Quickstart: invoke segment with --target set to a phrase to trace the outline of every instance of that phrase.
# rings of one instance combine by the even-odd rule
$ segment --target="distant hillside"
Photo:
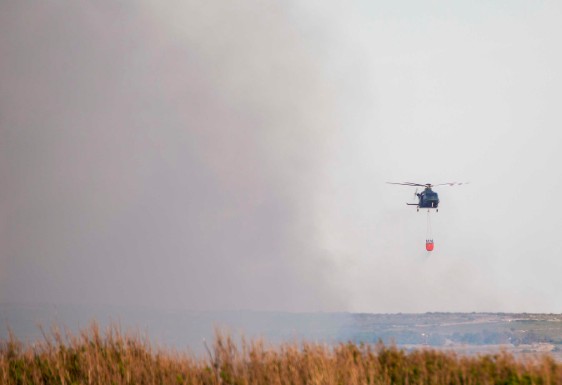
[[[522,344],[543,343],[562,344],[562,314],[542,314],[474,313],[426,313],[424,314],[353,314],[353,321],[346,330],[348,338],[354,341],[375,341],[379,338],[386,342],[393,340],[398,344],[425,344],[436,346],[455,344],[471,344],[475,345],[496,344],[510,344],[517,345]]]

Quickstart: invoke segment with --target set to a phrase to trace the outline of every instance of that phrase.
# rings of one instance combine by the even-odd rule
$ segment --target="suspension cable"
[[[428,210],[427,213],[427,223],[426,238],[426,242],[433,242],[432,230],[430,214],[430,210]]]

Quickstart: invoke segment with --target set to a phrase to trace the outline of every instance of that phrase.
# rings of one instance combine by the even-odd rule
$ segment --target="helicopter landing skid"
[[[439,211],[438,207],[420,207],[416,204],[407,203],[407,205],[418,206],[417,208],[417,212],[419,212],[421,208],[422,209],[427,209],[428,213],[431,210],[435,210],[437,212]]]
[[[439,210],[440,209],[433,207],[423,207],[420,209],[426,209],[429,213],[431,210],[435,210],[437,213]],[[419,213],[420,208],[418,206],[417,210]]]

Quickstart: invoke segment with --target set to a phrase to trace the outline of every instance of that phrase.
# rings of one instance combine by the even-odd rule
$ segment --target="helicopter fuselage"
[[[418,207],[423,208],[437,208],[439,203],[439,199],[437,193],[431,190],[431,188],[427,188],[422,192],[416,195],[418,196],[419,200]]]
[[[415,193],[419,200],[417,204],[407,204],[409,205],[413,205],[417,206],[419,211],[419,208],[438,209],[439,201],[438,194],[428,187],[427,187],[420,193]]]

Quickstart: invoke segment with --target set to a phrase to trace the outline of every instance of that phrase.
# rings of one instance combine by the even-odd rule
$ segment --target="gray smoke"
[[[1,127],[2,131],[2,301],[128,303],[195,308],[248,308],[304,310],[342,307],[341,296],[331,288],[332,266],[314,240],[316,213],[311,199],[322,180],[320,169],[328,150],[331,133],[337,126],[333,117],[334,104],[315,62],[291,28],[288,16],[271,4],[252,11],[253,2],[238,5],[189,3],[181,9],[180,31],[158,19],[149,6],[128,2],[12,2],[2,3],[2,53]]]

